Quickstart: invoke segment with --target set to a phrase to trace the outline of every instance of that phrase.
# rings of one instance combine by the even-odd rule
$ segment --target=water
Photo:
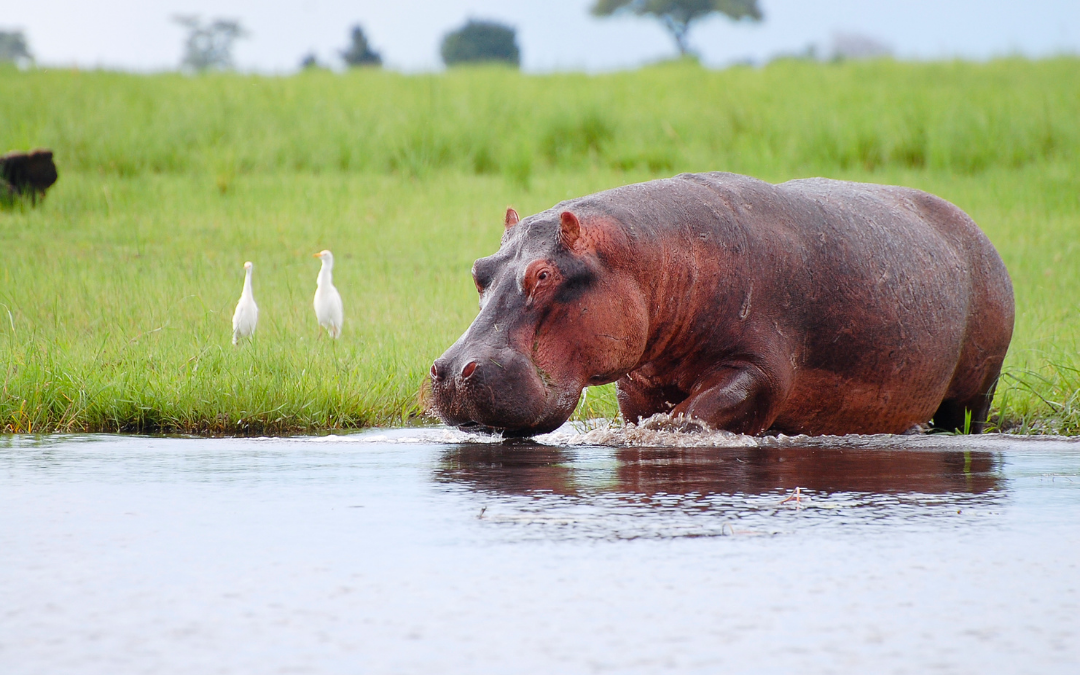
[[[1007,438],[867,437],[852,439],[710,438],[715,447],[686,447],[702,437],[559,432],[539,444],[501,444],[443,429],[384,431],[314,439],[205,440],[91,436],[0,439],[0,672],[9,675],[36,673],[708,673],[1077,673],[1080,664],[1080,442]]]

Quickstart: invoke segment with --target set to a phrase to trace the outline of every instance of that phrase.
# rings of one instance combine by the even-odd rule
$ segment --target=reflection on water
[[[1080,662],[1080,441],[945,437],[761,438],[564,430],[533,443],[474,437],[441,427],[298,439],[217,439],[108,437],[0,438],[0,672],[92,675],[122,673],[545,673],[580,672],[817,673],[965,672],[1075,673]]]
[[[982,493],[996,488],[999,480],[996,456],[985,452],[966,453],[883,450],[802,450],[756,448],[731,450],[691,449],[625,449],[619,451],[619,484],[624,491],[650,493],[661,491],[674,493],[699,492],[760,494],[780,489],[800,488],[822,492],[916,493],[939,494],[951,492]]]
[[[1005,498],[999,454],[987,451],[905,450],[895,448],[759,447],[700,448],[696,447],[630,448],[563,448],[532,444],[465,444],[445,450],[435,471],[436,480],[452,489],[466,488],[482,497],[483,518],[496,522],[556,526],[526,533],[543,537],[605,537],[626,538],[779,533],[801,525],[826,526],[864,521],[880,525],[962,515],[964,508],[998,506]]]
[[[998,456],[989,452],[947,452],[859,449],[855,450],[756,448],[620,448],[610,453],[610,462],[598,468],[583,450],[533,445],[459,445],[444,451],[438,473],[440,479],[466,482],[479,488],[514,494],[540,490],[569,496],[598,489],[639,494],[735,493],[760,494],[794,488],[824,492],[941,493],[953,492],[982,493],[998,488]],[[596,472],[608,474],[610,480],[598,482]]]

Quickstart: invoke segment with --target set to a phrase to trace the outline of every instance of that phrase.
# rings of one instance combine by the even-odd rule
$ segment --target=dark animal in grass
[[[448,424],[521,436],[553,431],[570,417],[583,387],[616,382],[623,417],[632,423],[660,412],[701,420],[714,428],[750,434],[771,430],[788,434],[900,433],[930,421],[940,429],[981,432],[1013,328],[1014,304],[1010,275],[989,240],[966,214],[941,198],[913,189],[818,179],[797,180],[775,185],[730,173],[689,174],[615,189],[568,201],[523,220],[510,208],[500,251],[473,264],[481,309],[468,331],[431,366],[433,410]]]
[[[0,195],[10,201],[17,197],[29,197],[33,203],[44,197],[46,190],[56,182],[58,175],[53,159],[53,151],[44,149],[37,149],[28,153],[18,152],[11,152],[0,157]]]

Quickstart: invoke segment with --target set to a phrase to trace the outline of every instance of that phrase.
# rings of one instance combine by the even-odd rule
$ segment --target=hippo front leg
[[[617,383],[617,397],[621,414],[626,421],[635,424],[658,413],[668,413],[686,398],[686,394],[674,386],[657,386],[645,378],[632,372],[621,378]]]
[[[704,376],[696,382],[689,396],[672,410],[672,415],[699,419],[715,429],[751,435],[757,434],[769,427],[776,417],[786,393],[781,381],[788,378],[771,376],[757,366],[750,364],[727,366]]]

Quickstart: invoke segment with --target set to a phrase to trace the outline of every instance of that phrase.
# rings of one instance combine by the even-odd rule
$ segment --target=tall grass
[[[136,75],[96,72],[0,70],[0,149],[48,146],[55,150],[62,177],[41,207],[0,211],[0,428],[7,431],[98,430],[282,433],[402,422],[419,413],[416,394],[432,360],[462,332],[477,309],[468,271],[472,260],[496,249],[506,204],[530,214],[568,197],[686,170],[732,170],[774,181],[814,175],[910,185],[935,192],[968,210],[998,246],[1013,276],[1018,302],[1017,329],[995,408],[996,425],[1026,431],[1080,431],[1077,401],[1080,330],[1080,61],[1066,58],[1038,62],[781,64],[713,72],[682,63],[602,76],[527,76],[501,69],[456,70],[442,75],[408,76],[388,72],[306,73],[292,77]],[[345,335],[336,343],[319,334],[310,305],[318,263],[309,256],[324,247],[336,252],[335,280],[346,301]],[[242,284],[244,260],[253,260],[260,324],[254,343],[236,350],[230,343],[229,319]],[[614,404],[609,387],[582,407],[587,413],[611,415]]]
[[[1080,62],[1073,57],[1044,61],[1004,60],[986,64],[954,62],[915,65],[885,61],[828,65],[784,61],[764,69],[736,68],[714,73],[682,62],[598,77],[574,74],[531,77],[500,68],[454,70],[446,74],[411,76],[363,68],[343,75],[321,71],[280,78],[223,74],[198,77],[67,71],[34,72],[0,71],[0,146],[21,147],[38,144],[54,147],[67,170],[102,172],[120,176],[194,171],[226,177],[249,172],[398,172],[417,176],[436,169],[517,175],[554,167],[570,170],[593,166],[666,172],[676,169],[728,167],[746,172],[869,169],[887,165],[971,173],[994,166],[1017,167],[1048,160],[1075,158],[1080,147]]]

